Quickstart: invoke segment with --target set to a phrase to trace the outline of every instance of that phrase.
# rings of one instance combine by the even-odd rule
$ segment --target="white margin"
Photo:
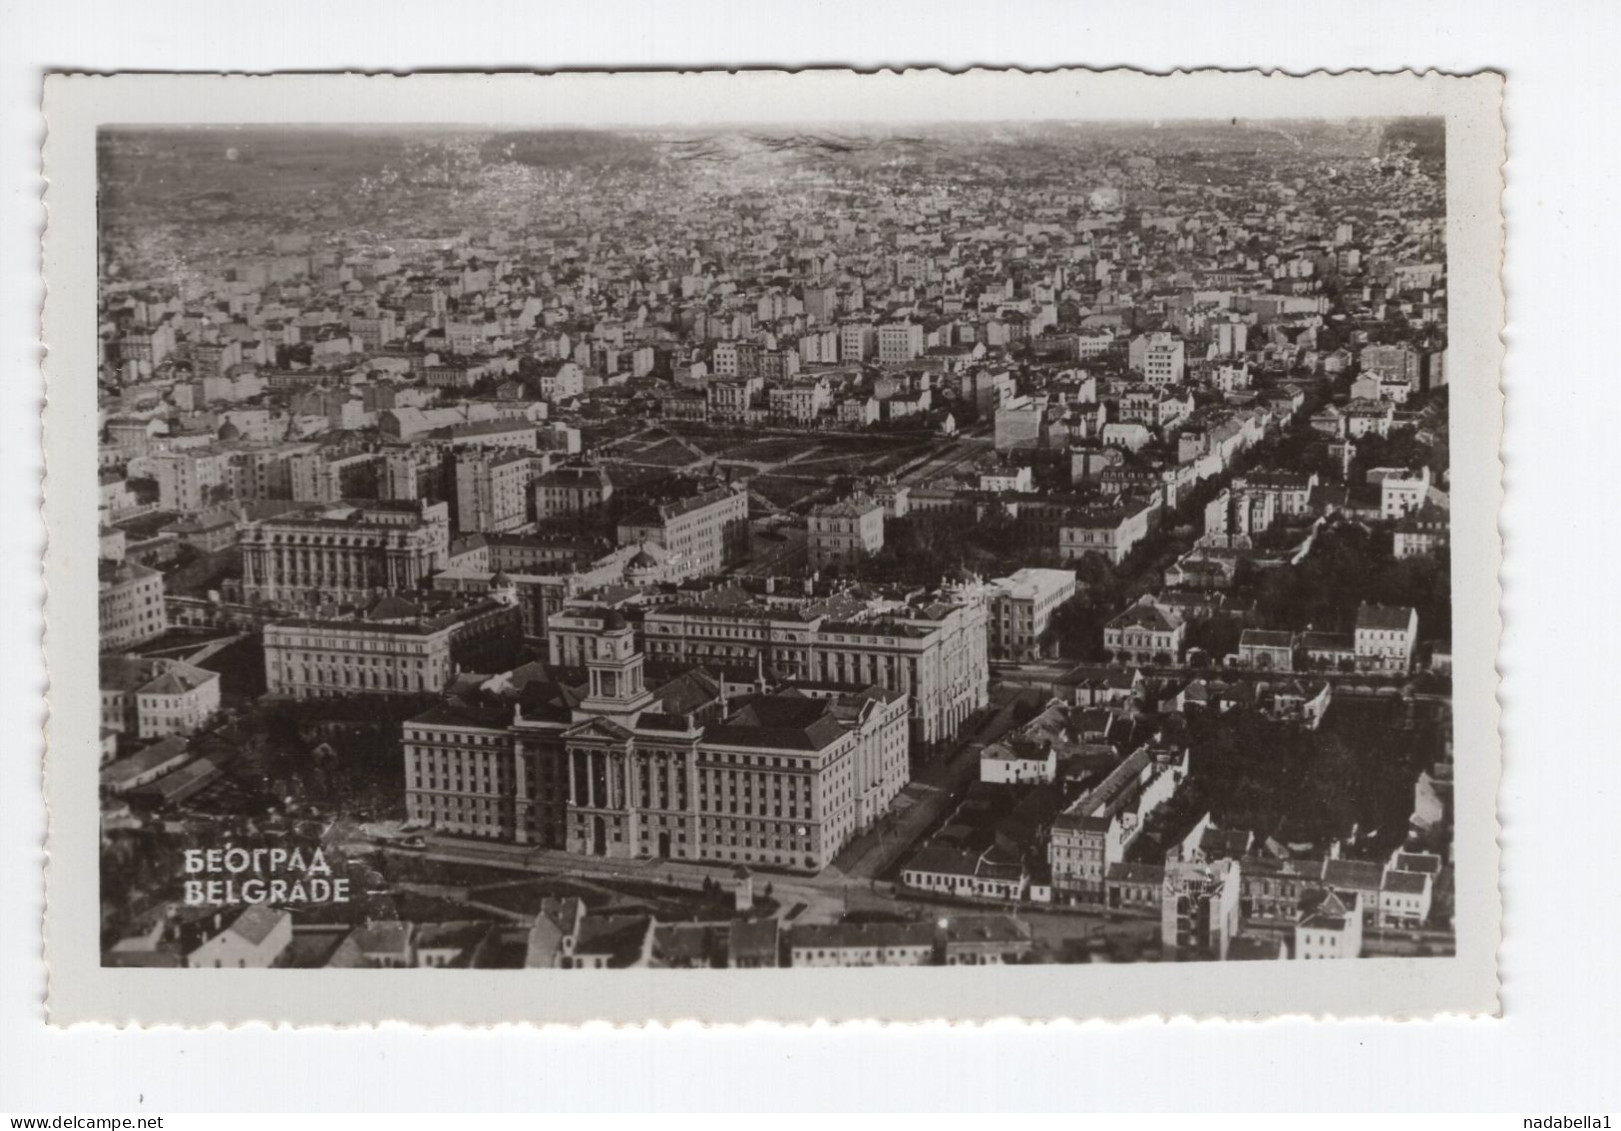
[[[46,82],[46,373],[47,657],[50,680],[46,794],[51,814],[46,920],[51,1022],[351,1024],[390,1020],[437,1024],[880,1019],[884,1021],[1168,1017],[1256,1019],[1291,1015],[1401,1018],[1496,1013],[1500,909],[1496,806],[1500,759],[1497,686],[1502,326],[1500,173],[1504,155],[1500,76],[1181,72],[1165,77],[1130,71],[914,71],[865,75],[830,70],[613,74],[216,77],[206,75],[51,77]],[[1458,940],[1457,957],[1312,964],[1278,963],[849,970],[536,972],[124,970],[99,966],[96,612],[83,595],[95,587],[96,408],[95,129],[102,124],[297,122],[624,123],[735,121],[738,105],[749,105],[749,119],[784,121],[1445,115],[1448,125],[1449,384],[1451,389]]]

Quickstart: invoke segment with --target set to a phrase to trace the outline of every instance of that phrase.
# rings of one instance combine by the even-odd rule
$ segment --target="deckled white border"
[[[1250,1018],[1296,1015],[1403,1018],[1496,1012],[1500,907],[1495,813],[1499,763],[1497,677],[1501,400],[1501,81],[1496,75],[1273,75],[1203,71],[1169,76],[1068,70],[1052,72],[738,72],[533,75],[52,77],[46,81],[47,476],[47,656],[51,681],[46,784],[51,811],[46,926],[52,1023],[347,1023],[392,1020],[439,1024],[855,1019],[1127,1018],[1145,1015]],[[499,971],[196,971],[104,969],[99,965],[96,646],[95,571],[95,356],[94,137],[98,124],[383,122],[547,124],[653,124],[662,122],[924,120],[1437,115],[1447,117],[1457,831],[1458,955],[1449,959],[1385,959],[1356,962],[1014,967],[995,969],[539,972]]]

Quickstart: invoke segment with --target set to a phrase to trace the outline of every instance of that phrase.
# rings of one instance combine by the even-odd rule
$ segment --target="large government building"
[[[648,688],[634,631],[617,610],[572,609],[571,621],[592,623],[583,654],[584,686],[567,686],[538,664],[493,678],[475,696],[457,695],[404,724],[403,743],[409,818],[444,831],[610,858],[668,858],[748,864],[814,873],[827,866],[848,840],[883,814],[908,780],[907,695],[873,685],[856,691],[771,690],[763,675],[751,689],[729,684],[698,667],[656,688]]]
[[[405,696],[441,693],[464,667],[479,670],[492,658],[510,657],[521,644],[522,620],[509,585],[495,590],[497,596],[435,606],[389,594],[356,609],[272,622],[263,627],[263,645],[267,690],[274,695],[298,699],[347,697],[356,695]]]
[[[752,668],[758,663],[787,681],[852,689],[873,685],[908,696],[912,742],[926,749],[953,739],[972,712],[988,703],[989,688],[987,604],[977,596],[882,608],[864,608],[848,613],[825,606],[754,601],[732,604],[679,603],[649,608],[642,625],[647,653],[656,660]],[[563,655],[553,655],[554,662],[569,662]]]
[[[240,534],[242,561],[242,591],[245,602],[293,608],[322,601],[357,603],[367,600],[381,590],[411,590],[447,565],[450,537],[449,509],[446,503],[366,501],[312,507],[247,526]]]

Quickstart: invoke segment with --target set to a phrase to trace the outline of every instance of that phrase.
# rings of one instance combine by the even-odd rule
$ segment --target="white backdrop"
[[[0,1109],[21,1112],[330,1109],[704,1108],[1490,1109],[1539,1114],[1616,1107],[1621,916],[1613,818],[1621,776],[1605,709],[1614,699],[1609,658],[1620,590],[1609,574],[1618,384],[1610,372],[1616,248],[1618,75],[1611,67],[1620,19],[1615,5],[1568,3],[1568,15],[1520,4],[1365,0],[1328,9],[1273,0],[1184,3],[844,3],[432,3],[404,0],[376,6],[309,0],[260,4],[0,0],[0,666]],[[42,1025],[40,728],[45,680],[40,656],[38,284],[40,77],[43,70],[367,70],[740,65],[748,64],[1193,66],[1474,70],[1489,65],[1507,73],[1508,360],[1503,824],[1507,937],[1502,953],[1506,1020],[1399,1025],[1284,1023],[890,1029],[497,1031],[425,1034],[406,1029],[290,1032],[48,1030]]]

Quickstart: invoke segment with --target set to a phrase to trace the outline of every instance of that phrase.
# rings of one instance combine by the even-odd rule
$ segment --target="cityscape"
[[[568,129],[421,126],[104,128],[98,136],[101,957],[107,967],[691,969],[1378,959],[1455,954],[1445,127],[1441,118]]]

